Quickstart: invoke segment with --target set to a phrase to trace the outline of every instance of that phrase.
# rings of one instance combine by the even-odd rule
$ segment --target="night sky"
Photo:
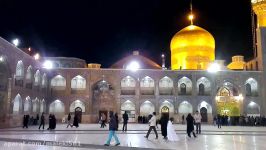
[[[84,59],[89,63],[100,63],[104,67],[108,67],[120,59],[131,54],[133,50],[139,50],[141,54],[161,64],[160,58],[161,52],[167,55],[168,66],[170,61],[170,40],[174,34],[189,24],[187,17],[189,10],[189,0],[85,0],[25,0],[0,0],[0,36],[9,41],[17,36],[21,41],[20,48],[31,46],[45,56],[55,56],[76,57]],[[216,41],[216,58],[230,61],[232,55],[240,54],[244,55],[246,59],[252,58],[253,54],[252,45],[251,18],[250,0],[193,0],[195,17],[194,24],[202,27],[209,31],[214,37]]]

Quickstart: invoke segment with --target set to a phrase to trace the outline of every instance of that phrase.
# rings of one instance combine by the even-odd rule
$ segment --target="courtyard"
[[[180,138],[180,141],[174,142],[165,141],[162,137],[159,130],[159,139],[155,140],[155,135],[151,134],[148,140],[143,136],[147,133],[148,125],[146,124],[128,124],[128,132],[117,131],[121,146],[108,146],[110,147],[103,146],[107,138],[108,128],[100,129],[98,124],[80,124],[80,128],[66,128],[66,124],[58,124],[56,130],[50,131],[46,130],[47,126],[46,126],[45,130],[38,130],[38,126],[31,126],[27,129],[19,128],[0,129],[0,149],[23,150],[31,150],[36,149],[45,150],[51,149],[55,150],[70,149],[119,149],[123,150],[132,149],[178,149],[187,150],[191,149],[204,150],[217,150],[221,149],[240,150],[265,150],[266,146],[265,142],[266,138],[266,127],[251,127],[229,126],[224,126],[220,129],[211,125],[202,125],[202,134],[195,138],[188,138],[186,135],[186,125],[175,125],[176,132]],[[120,123],[119,129],[121,130],[122,126]],[[112,140],[111,145],[116,144]]]

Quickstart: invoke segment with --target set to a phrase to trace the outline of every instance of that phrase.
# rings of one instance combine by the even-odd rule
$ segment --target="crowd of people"
[[[242,116],[244,115],[236,116],[230,116],[232,117],[225,115],[219,115],[219,114],[213,118],[213,124],[216,125],[230,126],[230,125],[237,126],[266,126],[266,118],[263,116]]]
[[[24,115],[23,118],[23,128],[27,128],[31,125],[39,125],[39,130],[40,130],[42,126],[43,131],[45,128],[46,121],[44,113],[42,113],[40,120],[39,122],[39,116],[37,113],[36,118],[31,117],[28,115]],[[49,114],[48,119],[48,126],[47,130],[54,130],[56,127],[57,122],[56,118],[54,114]],[[71,127],[75,126],[77,128],[79,127],[79,123],[78,116],[76,115],[74,115],[73,124],[71,124],[71,115],[70,112],[67,118],[67,129],[70,125]]]
[[[151,115],[147,116],[138,116],[138,123],[149,123],[149,128],[146,135],[144,137],[148,139],[151,132],[153,130],[155,134],[155,138],[158,139],[158,135],[157,131],[158,127],[157,125],[160,124],[161,129],[161,133],[163,137],[163,139],[171,141],[179,141],[179,138],[175,131],[173,124],[173,118],[169,118],[169,114],[161,114],[161,119],[157,119],[155,111]],[[266,126],[266,118],[257,116],[256,117],[250,116],[245,116],[241,115],[237,117],[230,117],[226,115],[219,115],[219,114],[213,118],[213,124],[219,128],[222,126],[234,125],[247,126]],[[109,131],[108,138],[104,145],[109,147],[111,140],[113,136],[116,142],[115,146],[121,145],[116,132],[118,129],[119,123],[118,114],[111,111],[109,113],[109,118],[103,113],[101,113],[99,121],[100,125],[100,129],[106,127],[106,123],[109,123]],[[201,122],[202,118],[200,113],[197,110],[194,115],[190,113],[186,116],[182,115],[182,125],[186,120],[187,128],[187,135],[190,139],[192,134],[196,139],[197,134],[201,134]],[[28,128],[29,125],[37,125],[39,122],[39,128],[44,130],[45,126],[45,116],[43,112],[41,118],[38,114],[35,118],[26,115],[23,116],[23,128]],[[79,127],[79,120],[77,115],[74,115],[73,124],[71,124],[72,120],[71,114],[69,112],[67,119],[67,124],[66,128],[75,126],[76,128]],[[54,114],[50,114],[48,118],[49,125],[47,130],[54,130],[56,127],[56,118]],[[123,122],[122,132],[127,132],[127,126],[129,118],[126,111],[122,116]],[[195,127],[196,125],[196,131]]]

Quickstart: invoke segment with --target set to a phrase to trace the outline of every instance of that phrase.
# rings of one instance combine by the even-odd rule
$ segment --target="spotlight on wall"
[[[40,55],[41,54],[37,53],[33,56],[35,60],[39,60],[40,59]]]
[[[50,69],[54,68],[53,67],[53,63],[51,61],[47,60],[43,63],[43,68]]]
[[[221,66],[217,63],[214,63],[210,64],[210,65],[207,70],[207,71],[211,73],[215,73],[221,70]]]
[[[131,63],[127,65],[126,70],[137,71],[139,68],[140,70],[140,66],[138,62],[134,61],[131,62]]]

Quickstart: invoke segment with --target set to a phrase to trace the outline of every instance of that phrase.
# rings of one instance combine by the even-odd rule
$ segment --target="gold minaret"
[[[257,16],[257,27],[266,27],[266,0],[251,0],[252,5],[253,9]]]

